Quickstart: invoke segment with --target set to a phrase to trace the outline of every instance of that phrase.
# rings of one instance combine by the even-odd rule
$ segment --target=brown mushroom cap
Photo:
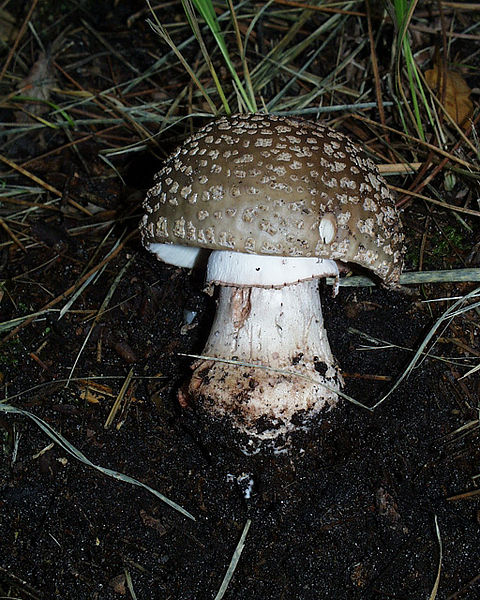
[[[324,125],[293,118],[258,114],[240,114],[216,119],[188,138],[167,160],[155,179],[155,185],[149,190],[144,205],[146,213],[141,224],[142,241],[147,247],[152,243],[168,243],[222,250],[269,255],[324,258],[356,263],[372,271],[388,284],[397,282],[401,271],[403,252],[403,234],[393,198],[371,159],[344,135]]]

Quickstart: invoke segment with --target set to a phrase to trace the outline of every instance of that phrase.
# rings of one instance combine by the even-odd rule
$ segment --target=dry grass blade
[[[71,369],[66,387],[67,387],[74,372],[81,355],[89,339],[92,332],[104,313],[114,293],[125,273],[134,261],[136,257],[132,255],[119,272],[110,287],[103,301],[95,318],[92,322],[88,332],[74,362],[74,363]]]
[[[382,129],[396,134],[406,139],[419,147],[423,147],[446,158],[450,161],[464,167],[473,173],[479,172],[475,164],[468,162],[457,156],[446,151],[439,147],[429,143],[409,134],[389,126],[381,126]],[[353,117],[375,127],[379,126],[376,122],[361,115],[353,115]]]
[[[247,100],[247,105],[253,113],[257,111],[257,106],[254,89],[252,84],[248,62],[246,58],[246,48],[243,43],[237,18],[232,0],[227,0],[235,31],[236,39],[239,53],[241,58],[245,81],[246,81],[246,91],[245,96]]]
[[[201,47],[203,55],[208,64],[218,92],[227,114],[231,112],[222,86],[219,80],[215,69],[206,48],[192,5],[197,9],[207,24],[221,53],[232,78],[233,85],[241,98],[241,102],[246,110],[250,112],[256,112],[256,102],[251,86],[246,89],[238,77],[218,21],[213,5],[210,0],[182,0],[190,24]],[[237,44],[242,57],[243,51],[241,39],[239,34],[237,21],[233,5],[229,4],[230,12],[233,21],[237,39]],[[248,67],[246,73],[248,76]]]
[[[447,327],[450,322],[457,316],[475,308],[480,307],[480,302],[474,302],[469,304],[470,301],[480,296],[480,287],[474,290],[457,301],[451,306],[439,317],[425,337],[416,352],[414,356],[408,365],[392,387],[383,397],[378,400],[372,408],[375,409],[387,399],[410,373],[415,368],[424,360],[429,353],[424,352],[427,346],[441,326]]]
[[[384,109],[380,78],[374,37],[373,33],[372,18],[372,9],[370,4],[370,0],[366,0],[368,31],[368,35],[370,46],[370,52],[374,77],[375,83],[375,92],[377,100],[379,115],[382,125],[386,125],[385,113]]]
[[[0,567],[0,574],[5,582],[12,587],[16,587],[21,590],[22,596],[27,600],[31,599],[34,600],[44,600],[44,596],[40,591],[33,587],[28,584],[24,579],[17,576],[11,572],[11,569],[7,569],[1,566]]]
[[[480,364],[477,365],[473,367],[461,377],[460,378],[460,379],[464,379],[479,371],[480,371]]]
[[[316,45],[323,35],[327,34],[332,35],[334,30],[339,28],[343,22],[347,19],[347,15],[334,14],[306,37],[300,37],[300,41],[293,46],[289,47],[292,41],[306,23],[312,16],[312,11],[308,9],[302,12],[298,18],[287,31],[283,37],[251,72],[253,89],[257,92],[262,88],[266,86],[273,80],[281,75],[283,71],[295,62],[299,55]],[[347,6],[353,6],[354,3],[348,3]],[[304,101],[303,96],[300,100]]]
[[[129,372],[123,383],[120,391],[105,422],[104,427],[106,430],[110,427],[114,420],[120,407],[132,379],[134,372],[133,366]]]
[[[470,491],[459,494],[454,495],[447,498],[448,501],[455,501],[469,499],[476,499],[480,494],[480,489],[475,489]]]
[[[0,81],[3,79],[12,60],[14,56],[20,42],[26,30],[34,12],[38,3],[38,0],[33,0],[30,6],[27,14],[19,30],[14,43],[11,47],[7,58],[0,72]]]
[[[16,170],[36,183],[48,191],[61,198],[63,194],[57,189],[17,164],[6,157],[0,154],[0,160],[12,168]],[[84,213],[88,216],[92,216],[91,212],[73,199],[68,199],[69,203],[73,205],[77,209]]]
[[[240,558],[245,545],[245,541],[252,521],[248,519],[245,524],[241,536],[231,560],[231,561],[221,585],[220,589],[215,597],[215,600],[221,600],[224,596],[228,586],[232,578],[237,565]]]
[[[15,407],[5,403],[0,403],[0,412],[7,414],[13,414],[23,416],[30,419],[60,447],[77,460],[109,477],[143,488],[186,517],[195,520],[195,517],[182,507],[151,487],[127,475],[118,472],[114,470],[97,465],[92,462],[80,451],[45,421],[29,411]]]
[[[20,317],[8,320],[9,321],[0,322],[0,333],[6,332],[12,329],[22,325],[26,320],[30,321],[46,314],[49,311],[43,310]]]
[[[357,11],[353,11],[348,9],[344,9],[331,6],[317,5],[309,3],[298,2],[293,0],[272,0],[277,4],[282,4],[286,6],[295,7],[303,9],[328,13],[333,13],[360,17],[364,17],[367,15],[363,12]]]
[[[460,213],[468,215],[475,217],[480,217],[480,211],[478,211],[462,207],[457,206],[428,197],[418,193],[395,186],[390,185],[389,187],[394,191],[414,198],[418,198],[435,205]]]
[[[438,521],[437,515],[435,515],[435,527],[439,548],[439,553],[437,573],[434,585],[431,593],[428,600],[435,600],[439,589],[441,573],[442,568],[443,552],[443,547]]]
[[[187,60],[183,56],[171,38],[167,31],[158,20],[150,4],[149,0],[146,0],[154,17],[155,21],[147,20],[150,26],[168,45],[177,57],[202,94],[208,105],[213,115],[217,113],[215,105],[204,87],[190,66]]]
[[[137,600],[137,598],[136,594],[134,590],[132,579],[130,573],[127,569],[124,570],[128,589],[132,598],[132,600]]]
[[[21,251],[25,253],[27,252],[25,247],[22,243],[14,233],[5,221],[0,216],[0,226],[6,231],[9,236],[13,241],[20,249]]]
[[[196,17],[192,1],[190,0],[182,0],[182,2],[187,18],[196,38],[206,65],[213,79],[215,87],[220,98],[224,109],[227,114],[231,114],[231,110],[218,76],[217,72],[207,48]],[[197,76],[194,80],[198,88],[198,80]],[[215,32],[219,35],[219,31]],[[215,23],[217,23],[215,18]]]
[[[386,350],[395,348],[407,351],[414,354],[416,350],[412,348],[392,343],[388,341],[373,337],[353,327],[349,327],[347,331],[371,343],[368,345],[362,345],[356,349],[359,351]],[[469,357],[463,356],[453,357],[455,356],[446,357],[434,354],[430,351],[422,351],[421,356],[424,358],[428,358],[455,365],[457,367],[469,367],[468,361],[473,360]]]
[[[105,258],[64,292],[45,305],[39,312],[46,311],[46,310],[55,306],[74,292],[81,286],[94,274],[119,254],[130,238],[136,235],[136,230],[127,235],[123,241],[118,245],[116,249]],[[36,317],[31,315],[0,341],[0,346],[19,333],[21,329],[33,322]]]
[[[63,378],[43,382],[22,390],[14,394],[9,395],[7,399],[0,400],[0,405],[16,400],[25,396],[28,394],[37,393],[51,386],[57,385],[63,387],[68,380]],[[100,381],[120,380],[124,381],[125,377],[124,375],[114,375],[112,376],[99,375],[95,376],[72,378],[70,381],[78,382],[81,388],[85,389],[85,386],[91,385],[94,389],[103,389],[98,385],[92,385],[91,382]],[[141,378],[133,377],[132,380],[143,379],[147,379],[155,380],[164,379],[163,376],[156,375],[149,377],[142,376]]]
[[[468,282],[476,282],[480,281],[480,268],[467,268],[463,269],[459,269],[431,271],[405,272],[401,274],[399,281],[400,285],[417,285],[429,283],[445,283]],[[372,287],[377,284],[367,276],[349,276],[340,278],[339,283],[340,287]],[[337,281],[333,278],[327,278],[325,282],[329,285],[335,285]]]

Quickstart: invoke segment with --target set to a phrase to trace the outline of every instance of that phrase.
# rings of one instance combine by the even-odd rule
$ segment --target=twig
[[[32,173],[28,171],[8,158],[0,154],[0,160],[12,168],[33,181],[48,191],[61,198],[64,195],[60,191]],[[87,209],[77,202],[69,198],[68,202],[77,209],[89,216],[92,216],[92,213]]]
[[[27,252],[25,247],[20,241],[10,228],[0,216],[0,225],[7,233],[11,238],[16,245],[25,253]]]
[[[124,397],[133,376],[134,370],[132,366],[124,382],[123,383],[120,391],[104,424],[104,428],[107,429],[109,428],[115,418],[121,403]]]
[[[16,38],[10,50],[7,58],[0,73],[0,81],[2,80],[12,59],[15,55],[15,53],[28,25],[38,2],[38,0],[33,0],[29,10],[24,20]]]

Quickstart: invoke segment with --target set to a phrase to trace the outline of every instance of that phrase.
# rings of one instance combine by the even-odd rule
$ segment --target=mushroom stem
[[[292,417],[296,414],[296,424],[311,417],[323,408],[336,403],[341,378],[335,365],[324,326],[317,280],[311,280],[288,285],[279,289],[252,287],[245,288],[221,286],[216,316],[204,352],[205,356],[261,365],[267,368],[245,366],[217,361],[201,360],[194,365],[194,373],[188,393],[201,402],[207,411],[230,417],[235,425],[249,435],[264,439],[273,438],[294,428]]]

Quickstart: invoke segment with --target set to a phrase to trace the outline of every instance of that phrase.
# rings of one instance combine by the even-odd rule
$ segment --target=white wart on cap
[[[314,257],[354,263],[372,271],[388,285],[396,283],[402,269],[403,236],[392,196],[371,159],[344,135],[324,125],[287,117],[248,114],[217,118],[190,137],[168,158],[147,195],[144,205],[146,213],[141,224],[143,243],[148,247],[153,244],[170,244],[265,255],[295,257]]]
[[[238,115],[216,119],[189,138],[167,159],[144,203],[145,215],[140,226],[143,243],[163,261],[192,268],[202,247],[212,251],[208,260],[207,281],[220,286],[216,315],[203,354],[215,360],[198,360],[186,394],[212,416],[226,418],[251,440],[279,440],[326,409],[336,405],[342,379],[332,355],[325,330],[316,279],[330,275],[338,276],[338,261],[356,263],[374,272],[387,285],[396,285],[402,266],[403,236],[391,194],[372,161],[343,135],[323,125],[268,115]]]

